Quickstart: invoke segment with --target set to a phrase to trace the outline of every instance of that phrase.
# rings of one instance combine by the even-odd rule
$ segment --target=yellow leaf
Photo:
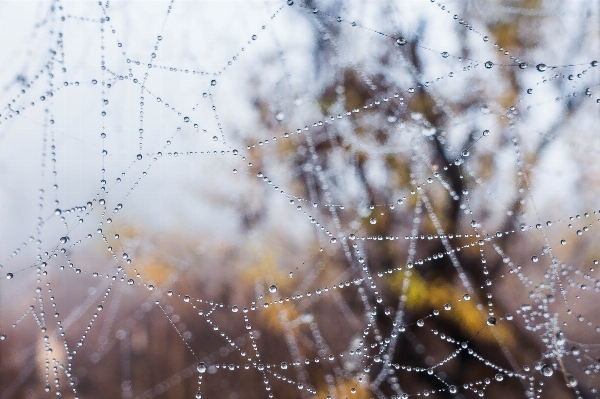
[[[500,323],[494,326],[487,326],[487,318],[477,307],[476,299],[456,301],[459,298],[463,298],[464,290],[442,278],[438,278],[433,281],[429,282],[422,278],[418,272],[412,270],[406,275],[395,275],[391,282],[392,289],[405,295],[407,308],[417,311],[421,310],[436,309],[440,310],[440,316],[452,320],[466,334],[485,341],[494,342],[500,341],[502,345],[513,347],[515,342],[512,332],[508,326]],[[408,288],[406,292],[402,292],[405,279],[408,279]],[[452,309],[448,311],[443,310],[445,304],[451,304]]]

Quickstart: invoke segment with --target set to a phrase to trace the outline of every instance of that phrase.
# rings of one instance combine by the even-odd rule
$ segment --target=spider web
[[[0,2],[0,78],[2,85],[0,120],[0,250],[3,278],[0,282],[0,397],[267,398],[559,397],[596,398],[600,366],[598,248],[598,140],[600,3],[516,1],[464,2],[423,0],[407,2],[268,1],[264,2],[141,2],[107,1]]]

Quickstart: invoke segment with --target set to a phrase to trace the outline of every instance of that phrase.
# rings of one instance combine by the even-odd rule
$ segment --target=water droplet
[[[128,282],[129,285],[133,285],[134,284],[134,280],[133,279],[129,279]]]
[[[189,122],[190,120],[190,118],[186,116],[185,118],[184,116],[184,122]]]
[[[143,159],[142,158],[142,154],[137,154],[136,158],[139,160]]]
[[[207,367],[205,363],[203,362],[199,362],[197,366],[197,371],[201,374],[205,373],[207,371]]]
[[[534,255],[534,256],[531,257],[532,262],[536,263],[536,261],[537,263],[539,259],[538,257]]]
[[[546,64],[540,63],[541,64],[537,64],[536,69],[540,72],[545,72],[547,68]]]
[[[294,3],[294,1],[292,0],[287,0],[287,4],[288,6],[292,6]]]
[[[374,224],[373,225],[377,223],[377,222],[376,218],[371,218],[370,220],[370,224]]]
[[[449,57],[449,53],[444,51],[444,52],[441,53],[441,55],[443,58],[447,58]]]
[[[417,322],[417,326],[422,327],[424,326],[424,320],[420,319]]]
[[[566,377],[567,386],[570,388],[575,388],[578,384],[578,382],[576,378],[572,375],[568,374]]]
[[[405,38],[403,37],[401,37],[396,39],[396,44],[400,46],[405,45],[407,42]]]
[[[490,317],[487,319],[487,323],[490,327],[491,326],[497,325],[496,324],[497,321],[495,317]]]
[[[527,64],[525,63],[520,63],[519,66],[520,69],[525,69],[527,68]]]
[[[444,309],[447,311],[451,310],[451,305],[447,303],[444,305]]]
[[[277,292],[277,286],[274,284],[269,287],[269,292],[274,294],[275,293]]]
[[[338,240],[334,237],[333,236],[330,240],[331,245],[332,244],[335,244],[337,241]]]
[[[500,373],[497,373],[495,376],[495,380],[498,381],[503,381],[504,377],[504,375]]]
[[[217,82],[217,81],[213,79],[212,81],[211,79],[211,86],[216,86]]]
[[[548,365],[544,365],[541,369],[541,374],[547,377],[548,377],[552,376],[554,371],[552,367]]]
[[[67,243],[69,239],[67,236],[64,236],[60,238],[60,243],[63,244]]]
[[[463,295],[463,299],[467,301],[471,299],[470,295],[467,293]]]
[[[235,305],[231,307],[231,310],[233,313],[237,313],[239,310],[238,306],[235,306]]]
[[[282,113],[284,112],[278,112],[275,117],[277,121],[283,121],[285,117],[286,116]]]
[[[488,36],[485,36],[482,38],[484,42],[488,42],[489,38]]]
[[[487,136],[485,137],[489,136],[490,133],[489,130],[484,130],[483,132],[483,136]]]
[[[99,304],[97,307],[98,312],[99,311],[102,311],[103,309],[103,305]]]
[[[598,65],[598,61],[595,60],[590,63],[591,67],[596,67]]]
[[[484,65],[486,67],[484,68],[491,69],[493,66],[494,65],[492,61],[486,61]]]
[[[280,366],[282,370],[286,370],[288,368],[288,364],[286,362],[282,362]]]
[[[6,276],[7,279],[9,280],[13,278],[14,277],[13,273],[7,273]]]

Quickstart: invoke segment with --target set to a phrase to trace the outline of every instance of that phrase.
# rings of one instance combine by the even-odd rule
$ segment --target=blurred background
[[[0,398],[416,398],[596,398],[600,365],[600,276],[598,272],[600,66],[600,2],[583,0],[395,1],[18,1],[0,0]]]

